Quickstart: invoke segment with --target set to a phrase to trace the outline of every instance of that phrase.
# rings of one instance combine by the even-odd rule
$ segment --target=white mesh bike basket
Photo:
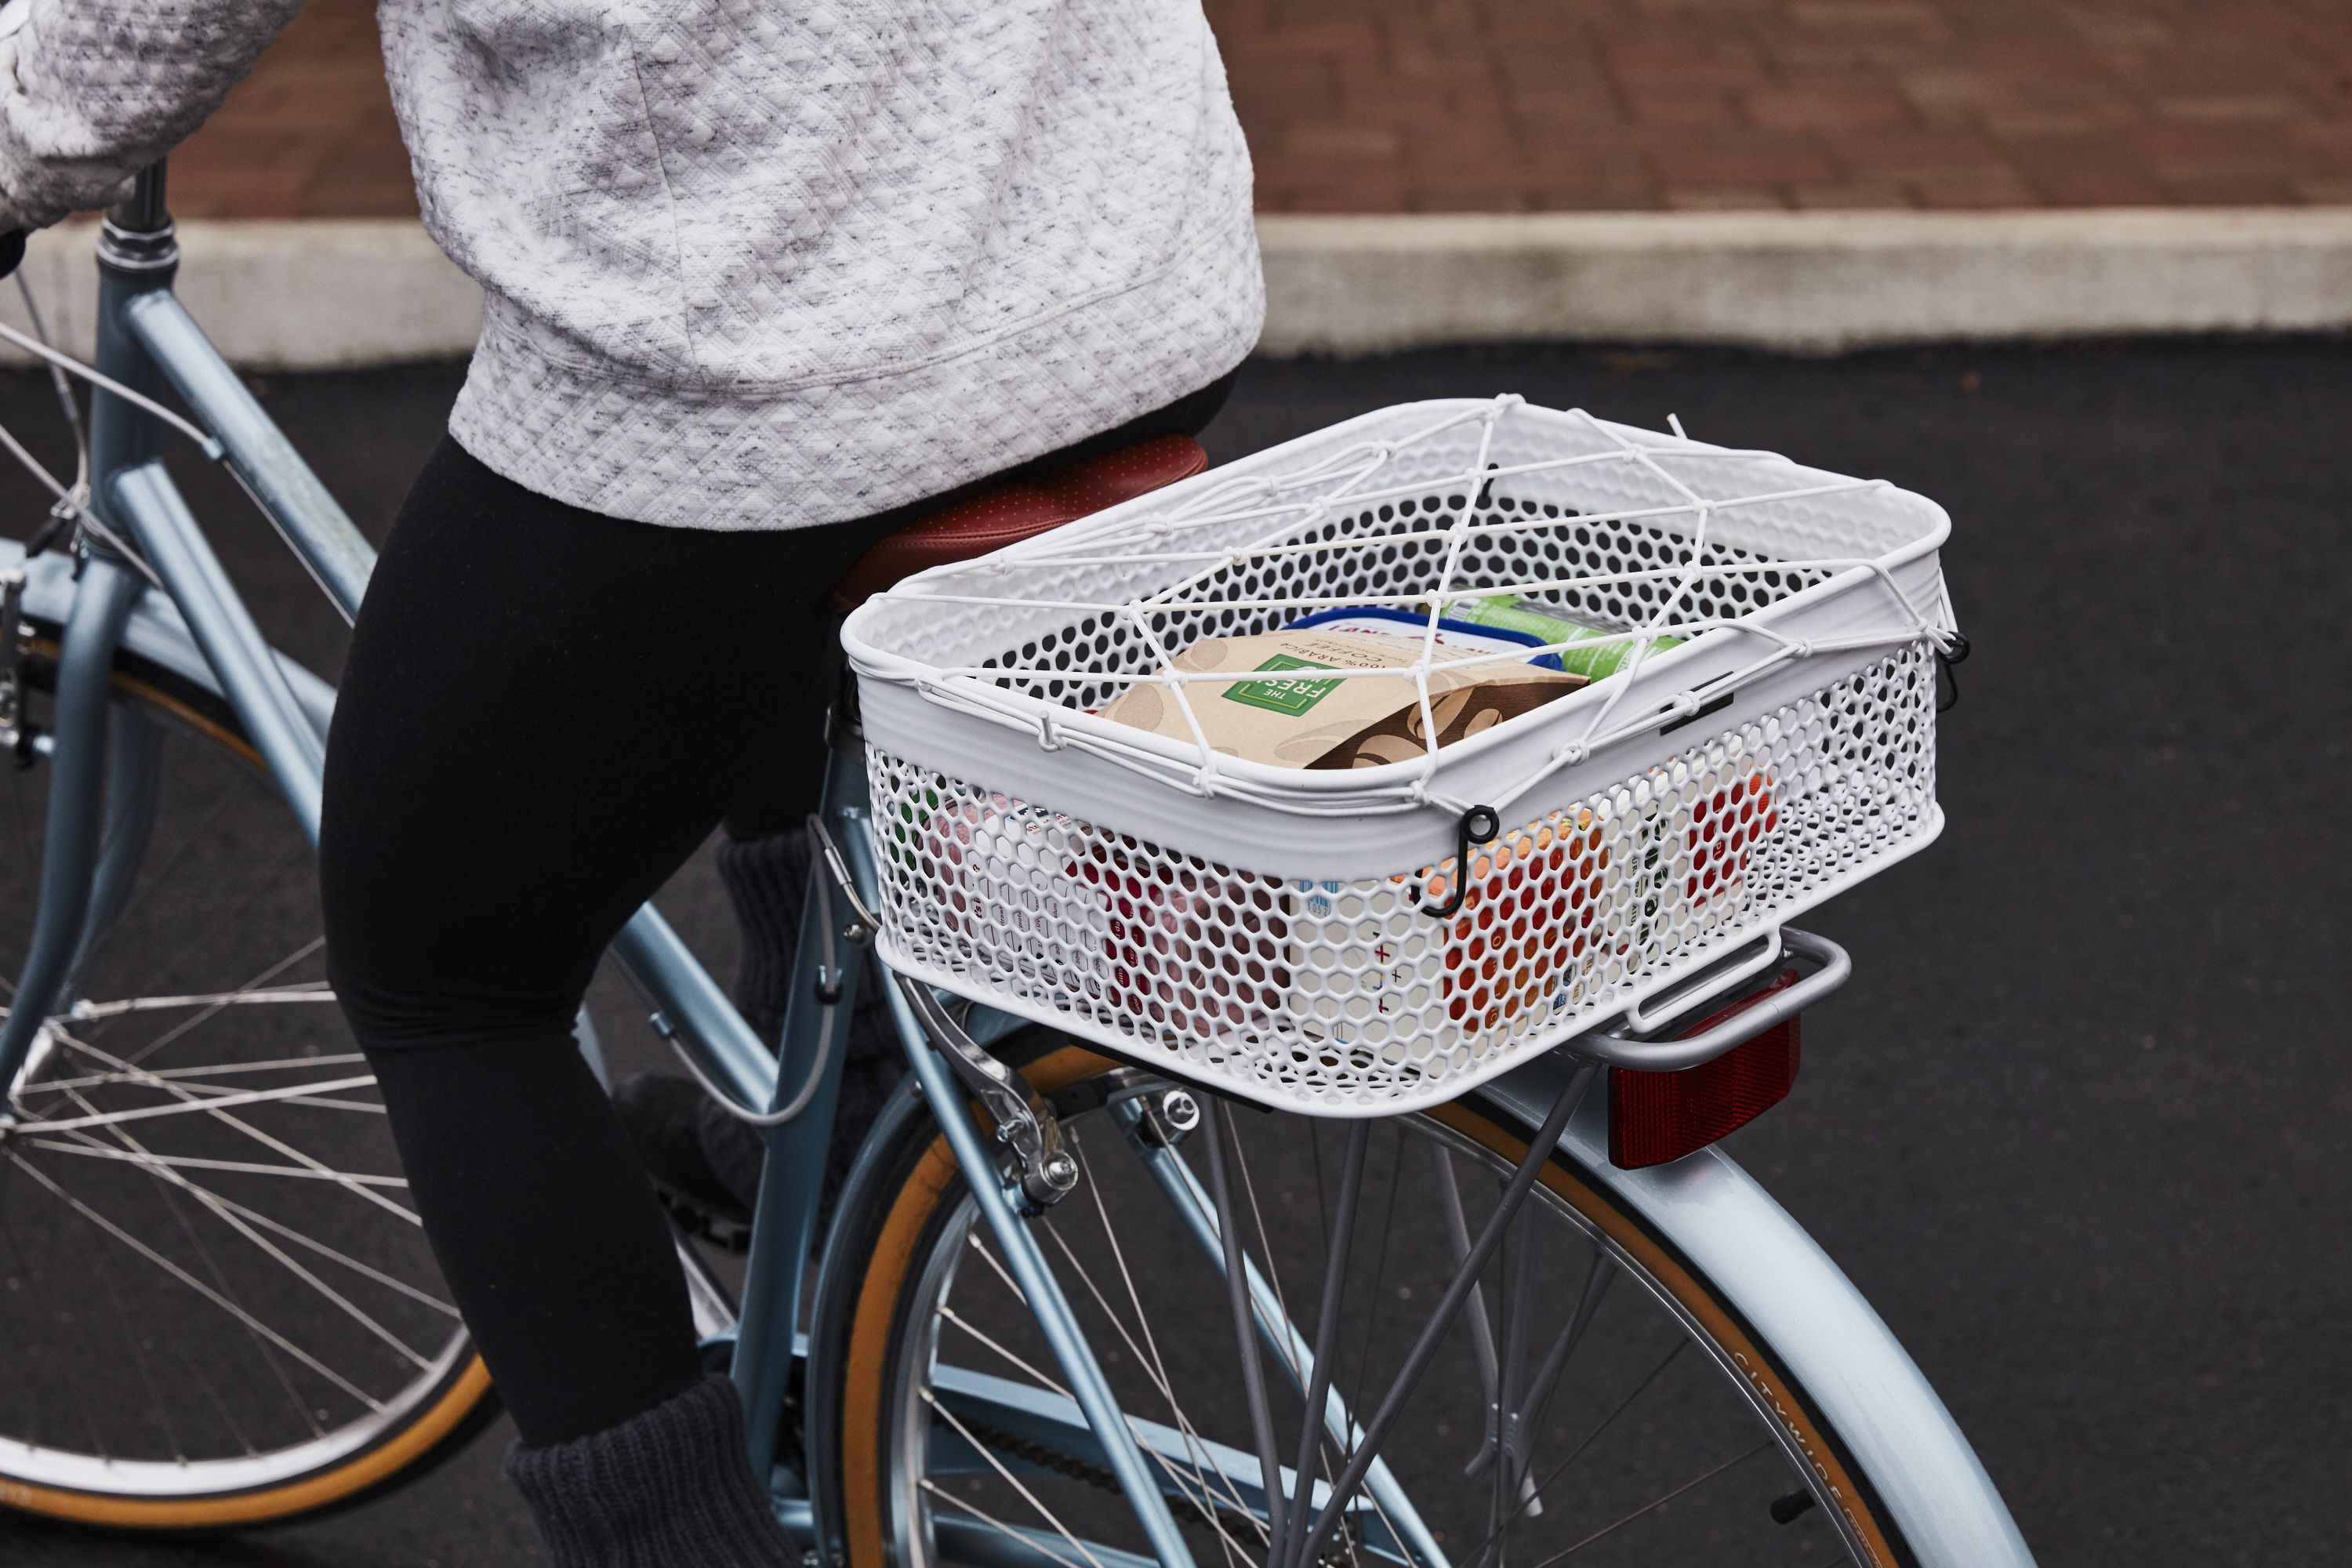
[[[1297,440],[974,561],[922,573],[859,608],[845,627],[866,741],[882,894],[880,953],[896,970],[1255,1100],[1332,1116],[1392,1113],[1441,1101],[1576,1035],[1625,1016],[1702,967],[1933,839],[1942,822],[1935,796],[1936,649],[1952,628],[1937,553],[1949,522],[1936,504],[1899,488],[1504,399],[1398,405]],[[1200,637],[1267,632],[1315,609],[1380,604],[1420,615],[1478,592],[1513,594],[1635,646],[1620,672],[1465,740],[1372,769],[1310,772],[1254,763],[1102,719],[1096,711],[1140,679],[1189,704],[1216,691],[1166,674],[1171,657]],[[1466,810],[1495,807],[1499,835],[1457,856]],[[1498,659],[1424,642],[1423,664]]]

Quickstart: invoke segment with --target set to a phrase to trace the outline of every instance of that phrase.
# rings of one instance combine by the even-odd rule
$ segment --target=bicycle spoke
[[[1089,1270],[1085,1269],[1056,1228],[1048,1224],[1043,1227],[1086,1285],[1089,1294],[1168,1405],[1178,1422],[1178,1431],[1188,1438],[1188,1450],[1194,1436],[1165,1383],[1164,1374],[1155,1374],[1148,1357],[1096,1284]],[[1195,1480],[1203,1489],[1198,1496],[1178,1477],[1171,1461],[1151,1443],[1141,1441],[1139,1434],[1139,1447],[1160,1466],[1187,1501],[1193,1503],[1222,1537],[1224,1531],[1214,1523],[1216,1513],[1206,1494],[1207,1482],[1196,1473]],[[1248,1512],[1236,1493],[1233,1499],[1237,1508]],[[1224,1544],[1233,1549],[1229,1538]]]
[[[14,1164],[86,1219],[226,1312],[372,1411],[382,1413],[381,1404],[283,1335],[62,1188],[44,1173],[11,1151],[0,1150]]]
[[[1361,1331],[1362,1341],[1356,1374],[1346,1405],[1351,1415],[1362,1409],[1362,1400],[1382,1303],[1382,1289],[1391,1237],[1393,1233],[1397,1196],[1402,1183],[1403,1134],[1401,1125],[1394,1131],[1391,1176],[1387,1203],[1378,1234],[1378,1244],[1367,1321]]]
[[[41,1273],[32,1267],[30,1256],[17,1237],[8,1205],[16,1166],[0,1164],[0,1239],[5,1239],[16,1269],[16,1278],[25,1280],[29,1310],[37,1321],[37,1333],[25,1336],[24,1342],[32,1347],[39,1344],[38,1330],[56,1321],[54,1311],[47,1300]],[[38,1407],[36,1400],[33,1421],[38,1426]]]
[[[1509,1537],[1501,1531],[1506,1467],[1494,1461],[1498,1453],[1505,1402],[1517,1375],[1516,1356],[1523,1352],[1522,1318],[1518,1315],[1528,1270],[1522,1265],[1517,1282],[1522,1289],[1512,1289],[1512,1239],[1507,1232],[1496,1253],[1498,1292],[1503,1307],[1502,1335],[1504,1353],[1496,1387],[1504,1396],[1488,1406],[1488,1433],[1481,1453],[1487,1479],[1487,1531],[1497,1538],[1496,1568],[1505,1568]]]
[[[350,1053],[248,1063],[225,1063],[158,1069],[142,1068],[127,1073],[97,1073],[73,1079],[48,1079],[28,1088],[47,1092],[121,1084],[145,1085],[154,1080],[175,1081],[203,1088],[199,1079],[296,1068],[306,1069],[358,1063],[365,1059],[362,1053]]]
[[[216,1121],[329,1179],[357,1195],[417,1226],[422,1223],[418,1216],[372,1189],[373,1183],[362,1182],[331,1169],[300,1150],[257,1129],[243,1120],[212,1104],[204,1107]],[[68,1044],[121,1070],[130,1070],[133,1065],[71,1037],[60,1035]],[[185,1093],[173,1083],[160,1081],[166,1092]]]
[[[180,1233],[195,1253],[241,1325],[254,1352],[267,1368],[297,1418],[316,1436],[320,1431],[308,1404],[295,1387],[291,1376],[254,1316],[245,1310],[220,1263],[169,1189],[157,1189],[158,1199]]]
[[[1202,1463],[1206,1452],[1195,1426],[1176,1397],[1145,1308],[1105,1206],[1099,1183],[1095,1181],[1075,1128],[1066,1134],[1080,1164],[1082,1183],[1091,1194],[1106,1244],[1109,1247],[1143,1339],[1149,1373],[1184,1438],[1192,1459],[1194,1478],[1205,1500],[1212,1487]],[[1257,1524],[1257,1520],[1221,1469],[1215,1471],[1235,1510]],[[1213,1521],[1216,1511],[1205,1510]],[[1238,1552],[1239,1548],[1229,1542],[1227,1545]],[[1222,1538],[1223,1526],[1215,1526]]]
[[[315,1239],[274,1218],[210,1190],[183,1180],[178,1183],[194,1194],[201,1194],[289,1241],[451,1319],[459,1319],[458,1309],[431,1294]],[[190,1168],[202,1163],[182,1158],[150,1155],[149,1160],[159,1165]],[[289,1174],[311,1177],[315,1173],[276,1167],[231,1167],[235,1169],[255,1169],[276,1174]],[[368,1178],[405,1186],[404,1178]]]
[[[1465,1477],[1475,1477],[1491,1457],[1491,1448],[1498,1442],[1496,1413],[1501,1402],[1499,1358],[1480,1284],[1473,1282],[1466,1305],[1474,1357],[1482,1383],[1488,1416],[1484,1425],[1485,1443],[1465,1469]],[[1460,1268],[1469,1256],[1471,1241],[1450,1150],[1440,1141],[1430,1142],[1441,1221],[1454,1267]]]
[[[323,934],[309,942],[226,995],[237,999],[256,993],[270,980],[324,947]],[[234,1003],[223,999],[140,1049],[123,1066],[135,1066],[215,1016]],[[283,868],[270,879],[272,882],[289,868]],[[260,889],[251,896],[257,899]]]
[[[1028,1306],[1027,1298],[999,1260],[995,1259],[975,1228],[967,1233],[969,1243],[979,1254],[1018,1302],[1024,1308]]]
[[[187,1193],[230,1227],[420,1371],[430,1368],[431,1359],[422,1355],[339,1292],[254,1231],[243,1219],[227,1212],[221,1199],[159,1163],[145,1166],[151,1177]],[[137,1157],[151,1153],[130,1134],[111,1126],[109,1131],[125,1145],[126,1152]]]
[[[247,889],[234,906],[215,915],[207,910],[207,918],[199,923],[199,931],[164,961],[151,966],[151,972],[158,979],[128,989],[143,994],[160,990],[160,979],[174,973],[183,959],[213,938],[214,930],[235,923],[256,902],[296,866],[312,859],[314,853],[307,842],[289,854],[266,876]],[[290,956],[281,960],[237,989],[244,990],[257,986],[324,944],[322,936]],[[140,1060],[170,1042],[168,1038],[152,1043],[140,1055]],[[224,808],[233,795],[224,795]]]
[[[1530,1500],[1538,1500],[1630,1407],[1649,1389],[1691,1342],[1687,1338],[1680,1338],[1670,1347],[1666,1353],[1617,1405],[1602,1417],[1570,1451],[1501,1522],[1505,1530]],[[1496,1543],[1496,1535],[1489,1534],[1465,1561],[1474,1567],[1482,1562],[1486,1552]]]
[[[1577,1306],[1559,1333],[1520,1402],[1504,1438],[1506,1456],[1523,1478],[1532,1467],[1534,1452],[1554,1392],[1574,1351],[1581,1342],[1617,1270],[1606,1248],[1595,1242],[1592,1259]],[[1540,1503],[1529,1503],[1528,1512],[1540,1513]]]
[[[211,1100],[190,1098],[174,1104],[91,1113],[66,1119],[42,1118],[25,1124],[52,1133],[162,1118],[202,1113],[215,1115],[227,1109],[302,1098],[344,1089],[372,1086],[375,1081],[372,1074],[265,1090],[231,1091]],[[168,1086],[175,1092],[194,1097],[199,1091],[192,1086],[175,1084]]]
[[[1025,1549],[1035,1552],[1065,1568],[1079,1568],[1079,1564],[1033,1538],[1031,1534],[1013,1528],[963,1499],[958,1497],[927,1476],[918,1481],[921,1490],[972,1516]],[[1085,1553],[1087,1563],[1101,1568],[1099,1562],[1090,1553]]]
[[[1002,1344],[999,1341],[975,1326],[951,1308],[943,1304],[937,1310],[941,1318],[1029,1376],[1044,1388],[1075,1403],[1075,1398],[1065,1385],[1042,1372],[1031,1363]]]
[[[220,790],[208,814],[194,826],[157,867],[143,873],[114,923],[120,925],[142,905],[153,889],[166,884],[183,858],[197,843],[210,837],[220,818],[238,798],[236,791]],[[184,947],[173,956],[173,963],[189,949]]]
[[[120,1339],[131,1349],[141,1380],[148,1391],[150,1406],[155,1415],[176,1461],[185,1464],[187,1450],[171,1424],[169,1407],[155,1379],[144,1346],[123,1304],[114,1265],[106,1248],[93,1249],[107,1287],[106,1293],[121,1330]]]
[[[1260,1254],[1266,1260],[1266,1278],[1275,1294],[1276,1306],[1285,1324],[1295,1321],[1287,1308],[1278,1255],[1270,1243],[1238,1122],[1231,1124],[1233,1152],[1259,1243]],[[1299,1368],[1297,1357],[1284,1335],[1276,1348],[1295,1381],[1299,1381]]]
[[[1715,1477],[1773,1447],[1769,1438],[1720,1464],[1583,1538],[1573,1544],[1533,1564],[1530,1568],[1548,1568],[1639,1518],[1653,1511]]]
[[[1285,1538],[1286,1518],[1278,1475],[1275,1433],[1260,1351],[1260,1337],[1249,1292],[1247,1254],[1242,1243],[1224,1158],[1225,1119],[1213,1098],[1203,1098],[1202,1135],[1208,1150],[1212,1195],[1222,1251],[1227,1299],[1242,1372],[1265,1506],[1268,1541]]]
[[[996,1457],[992,1449],[975,1436],[928,1388],[919,1392],[923,1403],[958,1432],[973,1449],[1093,1568],[1102,1568],[1100,1562],[1063,1523],[1057,1515],[1045,1506]]]
[[[87,1158],[111,1159],[142,1165],[196,1169],[342,1184],[356,1183],[392,1189],[405,1189],[409,1183],[404,1178],[292,1166],[227,1161],[194,1156],[149,1154],[134,1155],[123,1151],[84,1146],[48,1139],[24,1137],[24,1146]]]
[[[326,981],[305,981],[280,986],[255,985],[232,991],[170,995],[140,995],[106,1002],[78,1001],[69,1016],[76,1021],[109,1018],[128,1014],[205,1006],[222,1006],[296,1003],[313,1004],[336,1002],[337,996]],[[359,1053],[346,1053],[338,1059],[355,1061],[364,1059]],[[315,942],[295,956],[296,963],[318,946]],[[305,1058],[316,1065],[321,1058]]]
[[[1307,1392],[1295,1489],[1287,1504],[1290,1537],[1276,1551],[1276,1568],[1303,1561],[1307,1550],[1307,1519],[1313,1508],[1309,1477],[1316,1473],[1322,1447],[1324,1423],[1319,1419],[1330,1386],[1333,1358],[1368,1146],[1370,1123],[1360,1119],[1349,1122],[1340,1180],[1338,1211],[1325,1229],[1328,1248],[1324,1284],[1318,1304],[1318,1326],[1312,1351],[1314,1365]],[[1335,1519],[1344,1501],[1335,1492],[1326,1510]],[[1322,1180],[1318,1152],[1318,1179]]]

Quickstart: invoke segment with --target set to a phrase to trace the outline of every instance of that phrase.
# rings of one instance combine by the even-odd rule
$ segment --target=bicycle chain
[[[1113,1474],[1105,1468],[1095,1466],[1039,1443],[977,1423],[967,1423],[971,1434],[998,1452],[1090,1485],[1117,1496],[1121,1491]],[[1216,1521],[1189,1500],[1181,1497],[1167,1500],[1172,1516],[1213,1529]]]
[[[1036,1442],[978,1423],[967,1423],[969,1433],[1005,1457],[1019,1459],[1118,1496],[1120,1489],[1111,1472]],[[1333,1542],[1324,1560],[1326,1563],[1348,1563],[1355,1561],[1356,1526],[1353,1520],[1343,1520],[1339,1538]],[[1213,1530],[1219,1528],[1213,1517],[1187,1498],[1166,1499],[1171,1516]],[[1223,1510],[1258,1526],[1264,1523],[1257,1516],[1244,1510]]]

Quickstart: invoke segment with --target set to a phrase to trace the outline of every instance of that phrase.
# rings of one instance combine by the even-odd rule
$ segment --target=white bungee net
[[[1895,570],[1941,538],[1941,512],[1888,484],[1804,470],[1775,456],[1653,436],[1506,399],[1414,407],[1276,464],[1202,479],[988,558],[912,580],[862,611],[850,630],[860,679],[910,686],[941,711],[936,731],[869,754],[884,878],[886,956],[906,970],[1257,1099],[1339,1115],[1388,1112],[1440,1100],[1668,987],[1694,969],[1913,848],[1934,833],[1935,653],[1955,635],[1937,574]],[[1201,638],[1275,630],[1316,609],[1406,609],[1421,620],[1420,658],[1403,668],[1316,670],[1316,680],[1412,677],[1424,738],[1437,735],[1430,672],[1631,644],[1619,672],[1507,726],[1540,736],[1508,778],[1472,801],[1454,787],[1460,745],[1425,744],[1416,759],[1363,774],[1307,774],[1235,763],[1208,746],[1192,689],[1236,678],[1174,671],[1174,657]],[[1045,751],[1080,751],[1228,811],[1330,818],[1496,807],[1500,833],[1465,856],[1311,878],[1093,825],[1066,801],[1014,798],[978,779],[962,722],[1027,731]],[[1601,634],[1496,653],[1439,644],[1440,616],[1465,597],[1510,594]],[[1737,625],[1757,650],[1664,708],[1624,700],[1664,638],[1689,642]],[[1822,685],[1778,707],[1711,730],[1712,700],[1790,666],[1821,672]],[[1146,680],[1161,686],[1186,719],[1190,746],[1102,720],[1096,710]],[[1609,752],[1623,772],[1561,804],[1545,782]],[[1758,619],[1759,612],[1825,584],[1840,613]]]

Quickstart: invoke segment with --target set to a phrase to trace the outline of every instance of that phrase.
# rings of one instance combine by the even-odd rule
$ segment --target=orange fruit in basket
[[[1467,1034],[1496,1029],[1553,997],[1578,966],[1591,941],[1597,893],[1610,859],[1593,813],[1579,808],[1573,820],[1561,812],[1505,833],[1470,856],[1463,905],[1452,921],[1444,963],[1448,1016]],[[1448,880],[1441,871],[1431,879],[1430,897],[1443,902]]]

